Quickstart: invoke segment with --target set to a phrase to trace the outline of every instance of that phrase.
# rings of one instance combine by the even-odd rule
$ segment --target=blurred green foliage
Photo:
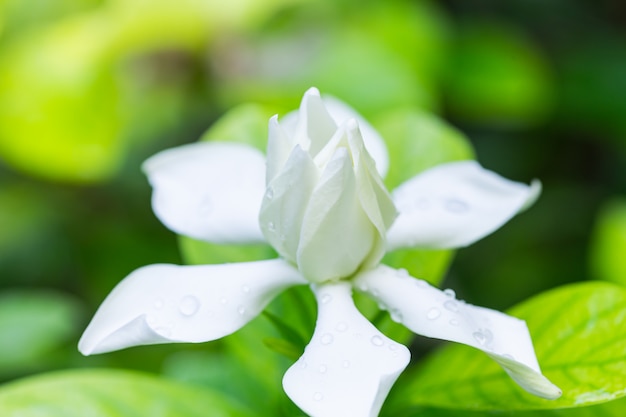
[[[75,340],[101,300],[120,279],[139,266],[160,262],[221,262],[272,257],[270,248],[221,248],[174,236],[157,221],[150,209],[150,189],[139,170],[142,160],[159,150],[201,139],[242,140],[264,150],[268,116],[295,108],[303,92],[312,85],[347,102],[369,119],[387,140],[392,161],[386,184],[391,188],[420,170],[441,162],[475,157],[485,166],[518,181],[542,180],[545,192],[536,205],[493,235],[453,256],[451,252],[406,251],[390,255],[385,262],[403,266],[419,277],[455,288],[460,297],[476,304],[503,309],[547,289],[592,278],[624,285],[626,166],[626,8],[619,0],[566,0],[394,1],[217,0],[68,0],[46,1],[0,0],[0,359],[0,380],[6,381],[59,368],[118,367],[143,370],[202,387],[202,394],[171,388],[183,398],[167,407],[189,406],[189,416],[216,402],[229,411],[232,398],[267,415],[300,415],[280,389],[281,376],[291,361],[278,353],[302,350],[302,341],[263,315],[232,337],[203,346],[153,346],[85,359],[75,352]],[[86,388],[76,394],[79,401],[116,396],[102,384],[125,381],[129,387],[113,406],[128,412],[138,406],[125,392],[133,390],[153,396],[171,389],[161,378],[112,373],[67,373],[7,384],[0,401],[17,392],[23,406],[37,387]],[[300,311],[284,322],[306,339],[311,333],[316,307],[307,291],[291,291],[274,301],[268,310],[278,318],[285,311]],[[400,341],[409,341],[411,336],[361,299],[360,306],[383,331]],[[417,399],[406,415],[447,415],[445,410],[423,409]],[[465,359],[465,353],[442,353],[431,362]],[[434,345],[418,338],[411,348],[422,355]],[[605,330],[606,318],[587,323],[589,332]],[[622,294],[618,287],[595,284],[609,297]],[[39,398],[56,410],[54,391]],[[616,415],[613,407],[595,408],[600,415]],[[398,383],[402,384],[420,372],[418,367]],[[533,311],[516,310],[533,322]],[[565,328],[569,317],[554,313]],[[538,346],[555,339],[542,334]]]

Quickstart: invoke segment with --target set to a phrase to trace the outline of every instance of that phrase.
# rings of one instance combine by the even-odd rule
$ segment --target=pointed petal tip
[[[518,212],[523,212],[535,204],[542,192],[542,182],[538,179],[533,179],[529,186],[528,195],[523,205]]]
[[[320,95],[318,88],[314,87],[310,87],[305,93],[305,97],[308,96],[314,96],[319,97]]]

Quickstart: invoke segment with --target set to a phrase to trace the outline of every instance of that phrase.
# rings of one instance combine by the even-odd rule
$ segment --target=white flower
[[[393,318],[417,334],[457,342],[483,350],[526,390],[543,398],[557,398],[562,392],[542,375],[525,322],[498,312],[467,304],[403,272],[379,264],[385,250],[410,247],[452,248],[465,246],[494,231],[537,197],[540,188],[508,181],[470,161],[443,164],[410,179],[389,195],[380,180],[387,167],[387,155],[383,142],[373,128],[345,104],[330,98],[321,99],[316,89],[306,92],[298,112],[270,120],[267,165],[261,152],[242,144],[213,142],[199,143],[164,151],[146,161],[144,167],[154,188],[153,209],[164,224],[177,233],[217,243],[246,243],[268,241],[280,255],[279,259],[246,263],[196,266],[152,265],[136,270],[120,283],[105,300],[79,342],[79,349],[85,355],[116,350],[136,345],[175,342],[205,342],[231,334],[259,314],[275,296],[289,286],[310,284],[318,302],[318,316],[315,331],[301,358],[285,374],[282,385],[291,399],[310,416],[376,416],[393,384],[410,360],[409,350],[383,335],[359,313],[352,302],[352,290],[363,292],[388,308]]]

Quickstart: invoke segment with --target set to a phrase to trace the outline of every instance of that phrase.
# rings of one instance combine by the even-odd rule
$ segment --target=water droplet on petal
[[[373,297],[378,297],[379,295],[380,294],[378,289],[373,288],[370,292]]]
[[[456,296],[456,294],[454,290],[452,289],[446,289],[442,292],[449,298],[455,298]]]
[[[274,232],[276,228],[274,222],[270,221],[267,226],[267,227],[270,232]]]
[[[449,301],[444,302],[444,307],[448,310],[452,312],[458,312],[458,304],[456,301],[452,300],[447,300]]]
[[[387,310],[387,308],[386,304],[385,304],[381,302],[379,303],[378,304],[379,309],[383,310]]]
[[[183,297],[179,304],[178,308],[181,314],[185,316],[191,316],[197,313],[200,307],[200,301],[196,297],[191,295],[186,295],[188,296]]]
[[[358,285],[358,289],[363,292],[369,291],[367,290],[369,289],[367,285],[363,283],[362,283]]]
[[[318,369],[319,373],[323,374],[327,372],[327,366],[322,364]]]
[[[434,308],[429,309],[426,315],[427,319],[431,320],[435,320],[441,316],[441,312],[438,308],[432,307]]]
[[[398,309],[392,309],[390,312],[391,319],[395,322],[400,323],[401,323],[403,319],[403,315],[401,311]]]
[[[453,326],[457,326],[459,325],[459,321],[455,319],[451,319],[449,322],[449,324]]]
[[[381,336],[377,335],[374,335],[370,340],[373,345],[378,346],[382,346],[384,343],[384,341]]]
[[[250,291],[250,287],[246,285],[243,285],[241,289],[243,293],[249,293]]]
[[[420,279],[415,279],[415,285],[421,288],[425,288],[429,287],[429,283],[424,280]]]
[[[237,310],[238,314],[240,315],[244,315],[246,311],[246,308],[242,305],[240,305]]]
[[[449,211],[453,213],[458,214],[466,213],[469,209],[469,207],[467,203],[461,200],[453,198],[446,201],[445,206],[445,208]]]
[[[508,359],[515,360],[515,358],[510,354],[505,354],[501,356],[503,356],[503,357]]]
[[[484,334],[480,331],[477,331],[472,334],[473,338],[477,341],[480,346],[481,344],[481,346],[485,344],[487,340]]]
[[[410,276],[407,270],[403,268],[402,269],[398,269],[396,272],[396,276],[399,278],[409,278]]]
[[[308,365],[306,361],[302,358],[301,358],[299,362],[299,366],[302,370],[303,369],[307,368]]]
[[[313,399],[316,401],[321,401],[323,398],[323,394],[319,392],[317,392],[313,395]]]
[[[268,200],[272,200],[274,196],[274,191],[272,187],[269,187],[266,192],[266,197]]]
[[[329,294],[324,294],[323,296],[322,294],[320,301],[322,304],[326,304],[330,302],[332,300],[332,296]]]
[[[331,345],[334,339],[333,335],[329,333],[326,333],[322,335],[320,341],[322,345]]]
[[[344,322],[339,322],[336,327],[336,330],[340,332],[344,332],[348,329],[348,325]]]
[[[389,346],[389,350],[394,351],[396,351],[398,349],[398,345],[396,344],[390,344]]]

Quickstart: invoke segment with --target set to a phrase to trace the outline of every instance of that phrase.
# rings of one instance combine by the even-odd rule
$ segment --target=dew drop
[[[320,301],[322,304],[326,304],[330,302],[332,300],[332,296],[329,294],[324,294],[323,296],[322,294]]]
[[[344,360],[343,362],[342,360],[342,367],[346,369],[350,367],[350,362],[348,360]]]
[[[370,339],[370,340],[373,345],[378,346],[382,346],[384,343],[384,341],[381,336],[375,335]]]
[[[473,338],[477,341],[479,345],[484,346],[487,341],[487,340],[484,334],[480,331],[477,331],[472,334]]]
[[[381,302],[379,303],[378,304],[379,309],[383,310],[387,310],[387,308],[386,304],[385,304]]]
[[[449,211],[453,213],[458,214],[466,213],[469,209],[469,207],[467,203],[461,200],[457,199],[448,199],[445,204],[445,208]]]
[[[505,354],[501,356],[503,356],[503,357],[511,360],[515,360],[514,356],[510,354]]]
[[[378,289],[373,288],[372,290],[371,288],[371,295],[374,297],[378,297],[380,294]]]
[[[359,290],[363,292],[369,291],[367,290],[369,289],[367,285],[363,283],[362,283],[358,285]]]
[[[313,399],[316,401],[322,401],[323,397],[323,394],[319,392],[317,392],[313,395]]]
[[[319,373],[324,374],[326,373],[328,368],[327,367],[326,365],[320,365],[318,369]]]
[[[185,316],[191,316],[197,313],[200,307],[200,301],[196,297],[191,295],[186,295],[188,296],[183,297],[179,304],[178,308],[181,314]]]
[[[331,345],[334,339],[333,335],[329,333],[326,333],[322,335],[320,341],[322,345]]]
[[[274,232],[276,228],[274,222],[270,221],[267,226],[269,231],[272,232]]]
[[[426,315],[427,319],[431,320],[435,320],[439,318],[441,316],[441,312],[438,308],[432,307],[434,308],[429,309]]]
[[[396,275],[399,278],[408,278],[410,277],[408,272],[406,269],[402,268],[397,270]]]
[[[457,326],[459,325],[459,321],[455,319],[451,319],[449,322],[449,324],[453,326]]]
[[[456,296],[456,294],[454,290],[452,289],[446,289],[442,292],[449,298],[455,298]]]
[[[272,200],[274,196],[274,191],[272,187],[269,187],[266,192],[266,197],[268,200]]]
[[[421,288],[426,288],[430,285],[424,280],[420,279],[416,279],[415,281],[415,285]]]
[[[401,311],[398,309],[392,309],[390,312],[391,319],[395,322],[400,323],[401,323],[403,319],[403,315]]]
[[[238,314],[243,316],[246,312],[246,308],[242,305],[240,305],[237,309]]]
[[[389,346],[389,350],[394,351],[396,351],[398,349],[398,345],[396,344],[390,344]]]
[[[247,293],[246,294],[250,292],[250,287],[246,285],[243,285],[241,289],[243,293]]]
[[[303,359],[302,358],[299,362],[299,367],[302,369],[306,369],[308,365],[306,361]]]
[[[344,332],[348,329],[348,325],[344,322],[339,322],[336,326],[336,330],[340,332]]]
[[[449,301],[444,302],[444,307],[448,310],[452,312],[458,312],[458,304],[456,301],[452,300],[447,300]]]

